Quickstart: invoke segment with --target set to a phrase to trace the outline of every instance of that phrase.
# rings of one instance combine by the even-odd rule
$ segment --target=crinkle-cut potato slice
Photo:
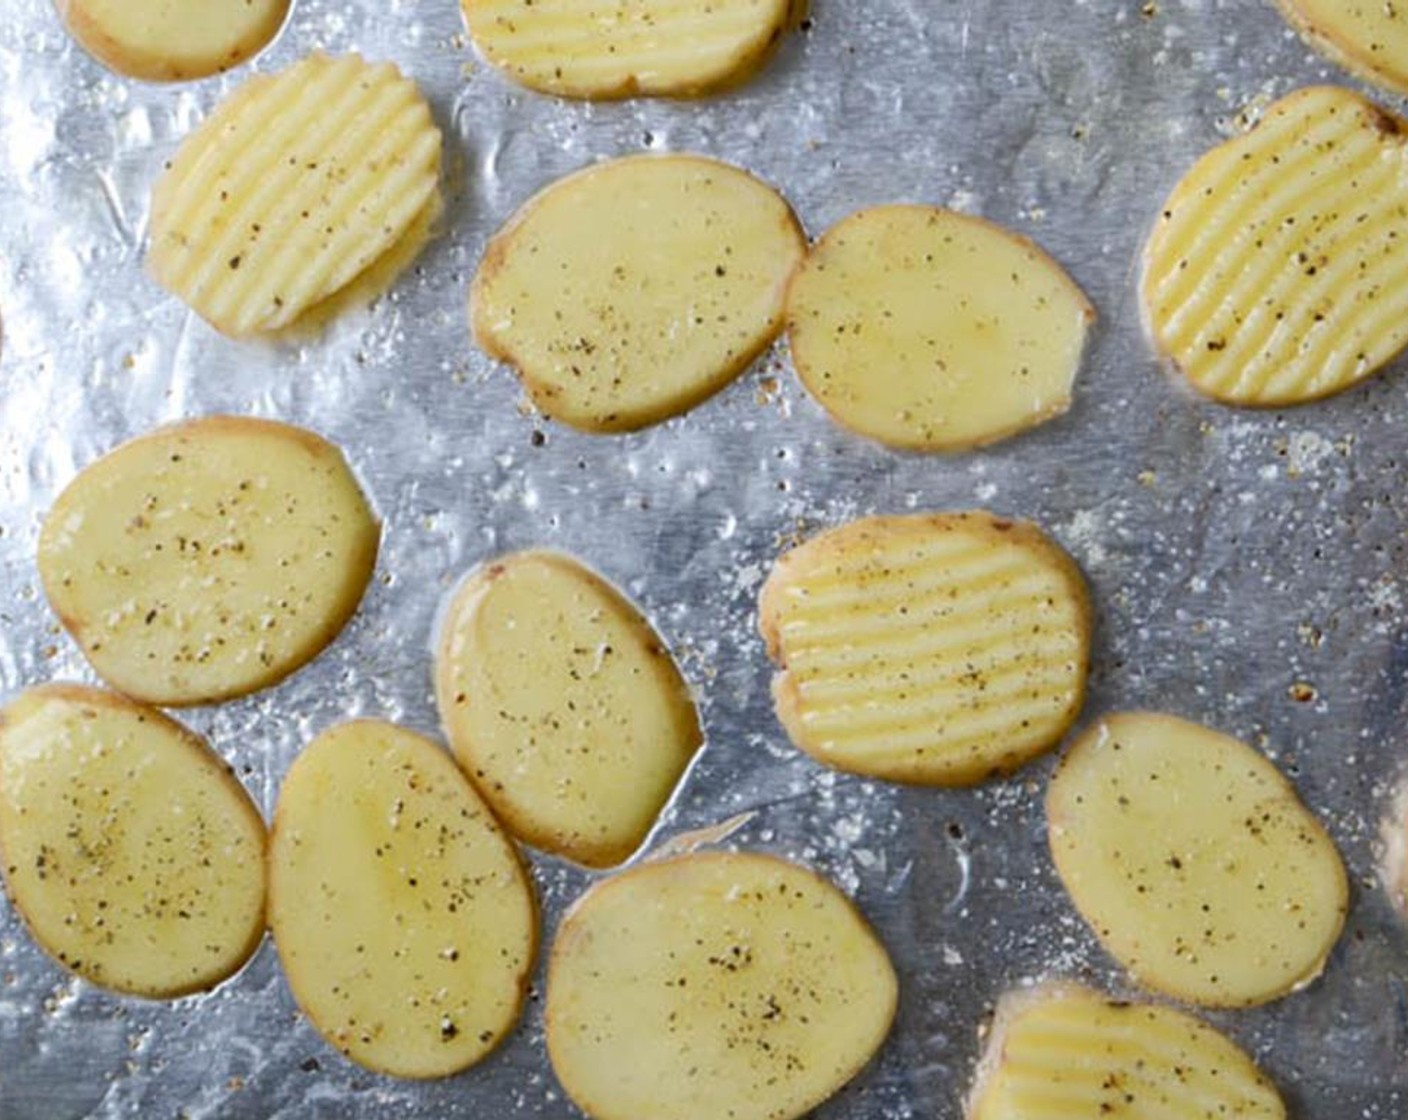
[[[1400,120],[1345,89],[1313,86],[1273,103],[1255,129],[1208,152],[1181,181],[1164,205],[1144,253],[1142,300],[1147,324],[1156,345],[1200,393],[1232,405],[1274,407],[1311,401],[1345,390],[1387,364],[1408,342],[1408,152]]]
[[[417,86],[390,63],[371,64],[354,53],[336,57],[315,53],[280,73],[253,77],[227,98],[183,144],[153,191],[149,267],[155,278],[219,330],[235,337],[278,331],[352,282],[395,246],[437,197],[442,137]]]
[[[446,734],[466,773],[511,832],[531,845],[596,868],[620,863],[639,847],[703,740],[696,706],[667,648],[634,606],[616,589],[567,555],[532,550],[500,558],[472,572],[457,592],[441,625],[435,671],[437,699]]]
[[[572,1099],[595,1120],[791,1120],[820,1105],[860,1071],[884,1042],[894,1016],[898,983],[886,951],[864,919],[832,884],[800,866],[759,854],[701,852],[643,864],[595,885],[574,906],[560,927],[549,961],[546,1002],[547,1046],[554,1071]]]
[[[40,946],[60,963],[101,987],[150,998],[168,998],[210,988],[239,969],[260,943],[264,929],[266,833],[260,814],[229,769],[197,736],[157,711],[109,692],[76,685],[49,685],[28,690],[0,711],[0,850],[8,893]]]
[[[164,427],[122,445],[82,471],[62,492],[44,521],[37,561],[46,594],[64,626],[103,679],[130,696],[162,705],[183,706],[233,698],[274,683],[309,661],[333,639],[356,609],[376,563],[380,527],[339,450],[311,432],[278,422],[217,415]]]
[[[1011,993],[1002,998],[966,1113],[967,1120],[1263,1120],[1284,1120],[1287,1113],[1279,1094],[1244,1051],[1223,1034],[1192,1016],[1163,1006],[1112,1000],[1076,985],[1053,985]]]
[[[1402,7],[1390,0],[1276,0],[1288,20],[1308,42],[1332,60],[1364,78],[1401,94],[1408,93],[1408,20]]]
[[[473,41],[490,62],[527,87],[558,96],[605,99],[633,96],[693,96],[733,84],[753,74],[770,56],[793,16],[793,0],[587,0],[460,0]]]
[[[776,710],[794,744],[829,766],[890,780],[948,786],[968,785],[1013,770],[1058,743],[1083,704],[1092,622],[1086,583],[1074,562],[1035,525],[976,512],[869,517],[820,534],[779,558],[760,595],[760,628],[779,671],[772,682]]]
[[[470,314],[476,341],[491,356],[516,366],[534,404],[549,417],[591,432],[616,432],[641,428],[687,410],[728,384],[775,338],[781,327],[784,286],[805,251],[805,238],[788,204],[771,188],[738,168],[694,155],[640,155],[594,165],[553,184],[531,199],[489,243],[472,287]]]
[[[386,722],[363,720],[334,727],[314,739],[290,768],[278,797],[271,842],[269,912],[271,931],[295,1000],[329,1043],[366,1068],[400,1077],[421,1079],[448,1076],[481,1060],[504,1039],[517,1021],[537,947],[537,906],[517,851],[451,758],[433,742]]]
[[[1216,1007],[1244,1007],[1265,1003],[1307,985],[1319,975],[1341,931],[1347,910],[1347,877],[1335,845],[1283,775],[1266,758],[1235,739],[1169,715],[1132,712],[1104,718],[1077,741],[1056,770],[1047,795],[1049,839],[1057,870],[1075,905],[1107,949],[1144,986],[1189,1002]]]
[[[894,205],[864,210],[845,219],[820,238],[793,279],[787,296],[786,323],[792,357],[802,383],[835,420],[849,429],[893,447],[926,452],[955,451],[992,443],[1067,411],[1094,308],[1061,267],[1032,242],[981,219],[930,206]]]
[[[275,37],[287,14],[290,0],[56,0],[57,7],[74,38],[93,56],[119,74],[143,80],[178,81],[199,78],[230,69],[255,55]]]

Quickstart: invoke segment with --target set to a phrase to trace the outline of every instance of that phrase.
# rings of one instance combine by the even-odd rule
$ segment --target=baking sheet
[[[434,732],[428,635],[441,597],[465,568],[499,551],[542,544],[579,554],[644,604],[701,694],[709,744],[660,826],[661,838],[748,812],[736,842],[808,861],[851,891],[892,951],[904,984],[897,1029],[875,1064],[816,1116],[829,1120],[955,1120],[979,1046],[978,1026],[1008,985],[1055,974],[1130,992],[1072,910],[1050,868],[1039,801],[1050,761],[974,792],[916,791],[831,773],[796,754],[773,719],[753,600],[772,557],[796,535],[873,512],[981,506],[1042,521],[1084,565],[1099,603],[1094,675],[1087,715],[1136,706],[1164,708],[1240,736],[1273,754],[1333,831],[1357,883],[1347,932],[1320,983],[1267,1009],[1211,1016],[1263,1062],[1300,1120],[1396,1120],[1408,1114],[1408,939],[1374,880],[1378,823],[1407,760],[1404,502],[1408,501],[1408,365],[1321,406],[1251,414],[1196,401],[1160,371],[1143,341],[1133,290],[1137,249],[1161,199],[1192,160],[1273,97],[1313,80],[1353,81],[1307,50],[1260,0],[870,0],[815,0],[812,18],[754,83],[701,103],[569,104],[517,89],[474,58],[453,0],[302,0],[256,70],[279,68],[317,47],[395,60],[426,90],[447,140],[446,228],[389,296],[302,345],[226,341],[142,274],[148,188],[178,142],[246,72],[173,87],[114,78],[71,44],[47,0],[5,0],[0,31],[0,693],[51,679],[94,679],[42,600],[33,558],[39,522],[60,487],[102,451],[161,422],[223,410],[310,425],[344,447],[387,522],[377,577],[359,615],[326,655],[279,687],[247,700],[182,716],[232,762],[267,816],[283,770],[316,731],[354,715],[378,715]],[[928,200],[979,213],[1034,237],[1073,273],[1102,313],[1069,416],[986,452],[943,459],[894,454],[837,430],[799,389],[781,349],[691,415],[634,436],[592,438],[534,418],[511,375],[472,349],[464,320],[465,289],[486,238],[531,191],[593,159],[645,150],[694,150],[736,161],[781,187],[812,234],[867,203]],[[267,943],[242,973],[212,994],[161,1005],[113,997],[65,974],[35,949],[10,906],[0,902],[0,1120],[94,1117],[576,1117],[548,1070],[536,993],[515,1036],[482,1066],[441,1084],[402,1084],[344,1061],[298,1015]],[[534,858],[547,934],[590,877],[553,859]]]

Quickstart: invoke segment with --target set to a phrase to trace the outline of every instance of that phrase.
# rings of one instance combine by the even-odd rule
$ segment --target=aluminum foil
[[[658,839],[747,813],[734,842],[809,861],[852,893],[892,951],[904,986],[896,1030],[871,1068],[816,1115],[827,1120],[956,1120],[993,1001],[1011,985],[1055,975],[1132,993],[1063,896],[1044,843],[1041,795],[1051,760],[973,792],[912,790],[828,772],[791,749],[772,715],[754,597],[773,557],[800,534],[875,512],[981,506],[1042,521],[1078,558],[1094,586],[1099,616],[1088,716],[1134,706],[1167,709],[1244,738],[1277,759],[1336,837],[1357,884],[1347,932],[1318,984],[1262,1010],[1209,1016],[1256,1055],[1301,1120],[1397,1120],[1408,1115],[1408,936],[1375,880],[1379,823],[1408,759],[1408,627],[1405,623],[1408,364],[1330,402],[1283,413],[1242,413],[1192,399],[1149,355],[1133,293],[1138,248],[1161,200],[1185,168],[1272,98],[1308,81],[1353,81],[1310,52],[1262,0],[870,0],[822,0],[757,81],[701,103],[570,104],[519,90],[473,56],[454,0],[299,0],[279,39],[250,68],[201,82],[159,87],[113,77],[70,42],[48,0],[4,0],[0,47],[0,692],[52,679],[94,679],[40,594],[33,553],[43,512],[77,470],[117,443],[164,421],[219,411],[269,416],[314,428],[345,447],[387,524],[376,581],[354,623],[314,665],[253,699],[183,714],[232,763],[267,815],[289,761],[318,730],[354,715],[380,715],[433,734],[429,636],[442,596],[467,567],[500,551],[541,544],[579,554],[639,600],[680,658],[701,699],[709,743],[662,821]],[[698,150],[740,163],[781,187],[813,234],[868,203],[927,200],[976,212],[1032,236],[1070,269],[1102,313],[1069,416],[986,452],[943,458],[895,454],[836,429],[800,389],[782,348],[692,414],[631,437],[588,437],[534,417],[511,374],[474,351],[465,324],[466,288],[486,239],[531,191],[597,158],[645,150]],[[303,343],[237,343],[221,337],[143,275],[149,187],[180,141],[247,72],[282,67],[315,47],[395,60],[423,86],[447,138],[446,227],[389,295]],[[570,1118],[577,1115],[549,1072],[537,993],[511,1041],[481,1066],[440,1084],[403,1083],[373,1075],[340,1058],[297,1013],[270,945],[216,992],[164,1005],[114,997],[69,976],[35,949],[13,909],[0,902],[0,1120],[106,1117]],[[553,859],[534,858],[547,936],[591,876]]]

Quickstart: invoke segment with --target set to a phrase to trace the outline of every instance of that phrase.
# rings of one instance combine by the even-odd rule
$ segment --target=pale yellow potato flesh
[[[1245,1007],[1265,1003],[1307,985],[1319,975],[1343,927],[1347,908],[1347,878],[1335,845],[1275,765],[1239,741],[1174,716],[1130,712],[1104,718],[1077,741],[1059,765],[1047,792],[1049,839],[1057,870],[1075,905],[1107,949],[1142,985],[1186,1001],[1213,1007]]]
[[[892,447],[929,452],[955,451],[995,442],[1067,411],[1089,327],[1096,315],[1088,300],[1061,267],[1032,242],[981,219],[930,206],[895,205],[863,210],[842,221],[820,237],[792,282],[787,297],[786,322],[792,357],[803,384],[832,417],[846,427]]]
[[[516,1024],[537,949],[536,903],[517,852],[445,750],[412,732],[378,721],[357,721],[324,731],[294,762],[279,793],[270,851],[269,926],[296,1002],[327,1041],[358,1064],[393,1076],[422,1079],[449,1076],[479,1061],[503,1040]]]
[[[438,196],[442,137],[417,86],[390,63],[371,64],[355,54],[337,56],[315,53],[279,73],[251,78],[230,95],[183,144],[153,191],[148,268],[154,277],[223,333],[237,337],[279,331],[351,283],[397,245]]]
[[[793,0],[590,0],[585,5],[579,0],[460,0],[473,42],[490,62],[527,87],[558,96],[599,99],[633,96],[690,96],[706,93],[748,77],[770,56],[792,17]]]
[[[229,769],[201,739],[157,711],[112,693],[76,685],[48,685],[26,691],[0,711],[0,853],[8,893],[40,946],[61,964],[101,987],[149,998],[168,998],[210,988],[239,969],[259,945],[264,931],[266,833],[260,814]]]
[[[228,699],[275,683],[311,659],[333,639],[356,609],[375,565],[380,527],[338,449],[307,430],[263,420],[218,415],[161,428],[120,446],[82,471],[62,492],[45,518],[39,541],[38,566],[47,597],[61,621],[102,678],[131,697],[177,707]]]
[[[176,81],[200,78],[229,69],[252,57],[272,40],[286,18],[290,0],[56,0],[56,5],[71,33],[90,54],[120,75],[151,81]]]
[[[1408,153],[1400,120],[1346,89],[1313,86],[1296,92],[1270,106],[1255,129],[1217,147],[1200,159],[1167,199],[1145,249],[1141,293],[1146,322],[1154,343],[1200,393],[1229,404],[1259,407],[1289,406],[1339,393],[1374,373],[1397,355],[1408,341],[1408,239],[1402,238],[1402,210],[1408,206]]]
[[[1334,61],[1362,77],[1401,94],[1408,93],[1408,15],[1400,5],[1389,0],[1276,0],[1288,20],[1308,42]]]
[[[546,1002],[547,1045],[553,1068],[570,1097],[594,1120],[793,1120],[819,1105],[856,1075],[882,1045],[897,1007],[897,980],[885,949],[860,914],[836,887],[798,865],[764,855],[702,852],[640,865],[594,886],[576,903],[561,925],[550,957]]]
[[[469,309],[475,338],[487,354],[515,366],[535,406],[548,416],[589,432],[636,430],[687,410],[733,381],[779,333],[785,284],[805,251],[805,238],[788,204],[774,190],[740,169],[703,157],[641,155],[595,165],[551,185],[529,201],[489,243],[472,286]]]
[[[1287,1112],[1279,1094],[1248,1056],[1233,1041],[1198,1019],[1165,1006],[1112,1000],[1077,985],[1055,985],[1007,995],[1002,999],[966,1111],[967,1120],[1147,1120],[1284,1120]]]
[[[1035,525],[976,512],[866,518],[820,534],[779,558],[760,595],[759,619],[770,657],[780,667],[772,685],[776,710],[793,743],[828,766],[895,781],[946,786],[965,786],[1013,770],[1057,744],[1083,707],[1092,620],[1086,583],[1074,562]]]
[[[631,603],[605,581],[568,556],[534,550],[506,556],[475,570],[458,590],[440,627],[435,672],[437,701],[446,735],[467,775],[514,836],[538,848],[595,868],[619,864],[640,846],[703,740],[698,715],[687,686],[663,642]]]

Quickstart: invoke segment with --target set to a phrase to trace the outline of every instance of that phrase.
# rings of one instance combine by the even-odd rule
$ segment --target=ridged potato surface
[[[829,766],[897,781],[953,786],[972,784],[1015,768],[1058,743],[1082,707],[1089,654],[1091,610],[1084,580],[1074,562],[1035,525],[976,512],[866,518],[821,534],[779,558],[760,595],[760,625],[770,655],[779,668],[772,685],[777,713],[795,744]]]
[[[1330,58],[1362,77],[1401,94],[1408,93],[1408,20],[1403,9],[1391,0],[1277,0],[1279,7],[1304,38]]]

